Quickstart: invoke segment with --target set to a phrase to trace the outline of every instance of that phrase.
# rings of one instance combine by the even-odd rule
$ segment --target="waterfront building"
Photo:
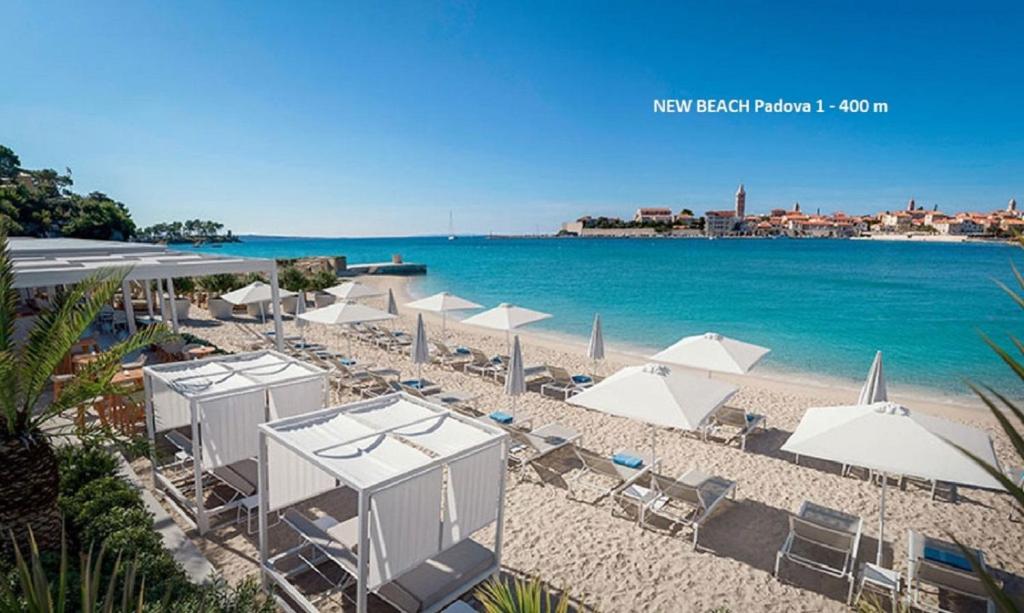
[[[641,207],[636,210],[634,217],[634,222],[639,223],[673,223],[675,216],[670,208],[658,207]]]

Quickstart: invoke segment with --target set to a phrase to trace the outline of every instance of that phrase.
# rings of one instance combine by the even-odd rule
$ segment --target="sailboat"
[[[449,212],[449,228],[448,241],[453,241],[457,239],[454,233],[453,224],[453,217],[451,209]]]

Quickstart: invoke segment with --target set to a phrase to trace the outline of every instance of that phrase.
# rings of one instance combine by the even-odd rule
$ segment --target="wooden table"
[[[209,346],[200,346],[188,349],[186,352],[191,359],[200,359],[208,356],[214,353],[217,350],[213,347]]]

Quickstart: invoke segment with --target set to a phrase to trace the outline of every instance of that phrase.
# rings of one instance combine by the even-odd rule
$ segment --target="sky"
[[[745,183],[750,213],[800,203],[804,211],[863,213],[903,207],[910,196],[928,208],[990,210],[1024,198],[1024,2],[686,3],[522,2],[74,2],[1,0],[6,53],[0,88],[0,142],[16,150],[26,167],[72,168],[78,191],[100,190],[127,204],[140,225],[197,217],[220,220],[237,233],[313,236],[446,234],[450,210],[458,233],[518,233],[556,230],[559,223],[585,214],[629,216],[638,205],[704,210],[729,207],[738,183]],[[663,98],[736,98],[837,103],[847,98],[887,102],[885,114],[655,114],[652,101]]]

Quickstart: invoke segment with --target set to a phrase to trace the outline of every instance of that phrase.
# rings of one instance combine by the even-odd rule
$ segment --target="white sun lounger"
[[[527,432],[512,428],[506,428],[512,439],[512,444],[509,450],[509,461],[513,468],[519,470],[520,479],[524,478],[526,465],[531,465],[559,450],[576,443],[581,435],[576,431],[557,423],[550,423]]]
[[[908,557],[907,578],[908,598],[916,609],[938,613],[947,613],[948,609],[943,609],[938,604],[926,603],[921,599],[926,586],[984,603],[988,611],[992,613],[996,610],[995,604],[990,598],[981,580],[970,568],[970,563],[959,548],[955,544],[928,537],[912,530],[908,530]],[[980,564],[985,567],[984,552],[976,551]]]
[[[829,576],[849,581],[847,604],[851,602],[856,573],[856,562],[863,525],[862,518],[810,502],[805,500],[796,514],[789,516],[790,529],[786,539],[777,554],[774,574],[778,579],[781,561],[784,559]],[[808,545],[811,550],[830,552],[842,555],[842,563],[838,565],[822,559],[816,559],[795,549],[800,544]]]
[[[616,496],[621,501],[631,505],[639,511],[638,520],[642,526],[648,517],[660,517],[675,525],[688,526],[692,531],[692,547],[696,549],[700,529],[726,499],[735,498],[736,482],[720,477],[713,476],[692,467],[675,480],[651,472],[648,486],[634,484],[622,489]]]
[[[726,442],[731,442],[739,438],[741,450],[745,450],[747,436],[759,430],[763,432],[768,426],[764,415],[750,413],[743,409],[730,406],[721,406],[711,417],[709,426],[704,429],[704,439],[706,440],[708,435],[713,435],[722,430],[727,430],[731,432],[731,436]]]

